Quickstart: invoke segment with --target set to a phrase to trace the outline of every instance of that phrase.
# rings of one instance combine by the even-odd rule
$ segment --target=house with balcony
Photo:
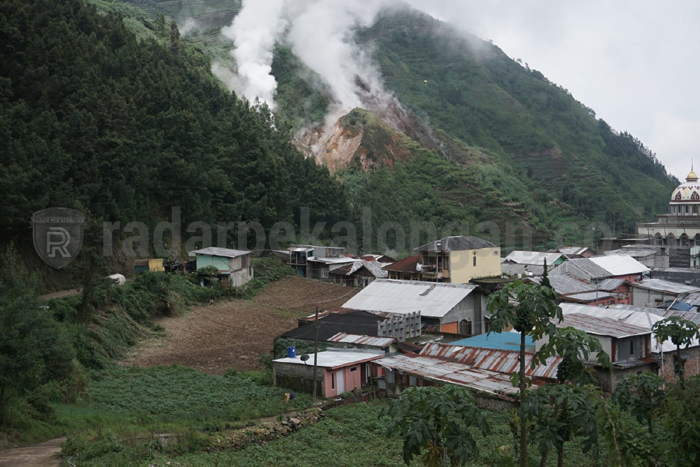
[[[314,245],[293,245],[286,249],[289,253],[289,265],[296,271],[299,276],[319,279],[330,280],[328,275],[329,267],[329,262],[321,260],[342,258],[346,252],[343,247],[313,246]]]
[[[500,248],[488,241],[474,236],[449,236],[420,246],[415,249],[420,255],[419,263],[421,264],[421,280],[426,281],[456,283],[467,283],[472,279],[497,276],[501,276],[501,267]]]

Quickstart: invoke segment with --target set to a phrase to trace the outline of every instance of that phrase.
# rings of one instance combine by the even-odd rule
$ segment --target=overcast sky
[[[407,0],[413,5],[439,19],[450,22],[485,39],[490,39],[513,59],[519,58],[541,72],[550,80],[569,90],[576,99],[594,109],[597,115],[618,131],[626,131],[637,137],[653,151],[671,173],[684,181],[693,158],[700,170],[700,99],[697,87],[700,70],[700,1],[682,0],[655,1],[646,0]]]

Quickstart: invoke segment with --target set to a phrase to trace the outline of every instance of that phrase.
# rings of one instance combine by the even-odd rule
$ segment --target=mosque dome
[[[686,179],[686,182],[678,186],[673,192],[671,198],[671,202],[677,202],[692,201],[700,203],[700,182],[698,182],[698,177],[695,172],[691,170]]]

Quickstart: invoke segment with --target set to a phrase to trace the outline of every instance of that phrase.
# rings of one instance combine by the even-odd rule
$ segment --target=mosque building
[[[657,245],[668,245],[674,266],[679,267],[691,267],[691,249],[696,250],[692,247],[700,247],[700,185],[697,174],[691,169],[684,183],[681,184],[672,192],[668,214],[658,215],[657,222],[637,224],[638,235],[649,239],[649,243]]]

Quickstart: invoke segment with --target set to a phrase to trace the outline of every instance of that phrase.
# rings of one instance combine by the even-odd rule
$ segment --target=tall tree
[[[514,377],[519,386],[519,395],[521,407],[525,399],[528,383],[526,376],[526,336],[530,336],[535,340],[541,339],[544,335],[553,336],[556,332],[556,327],[551,319],[563,320],[561,308],[557,306],[556,301],[557,296],[553,289],[536,284],[527,284],[517,281],[490,295],[487,302],[487,308],[491,314],[490,331],[498,333],[505,331],[511,326],[521,334],[519,372]],[[519,461],[520,467],[527,467],[527,418],[520,415],[520,438]],[[536,355],[531,364],[535,365],[540,362]]]

